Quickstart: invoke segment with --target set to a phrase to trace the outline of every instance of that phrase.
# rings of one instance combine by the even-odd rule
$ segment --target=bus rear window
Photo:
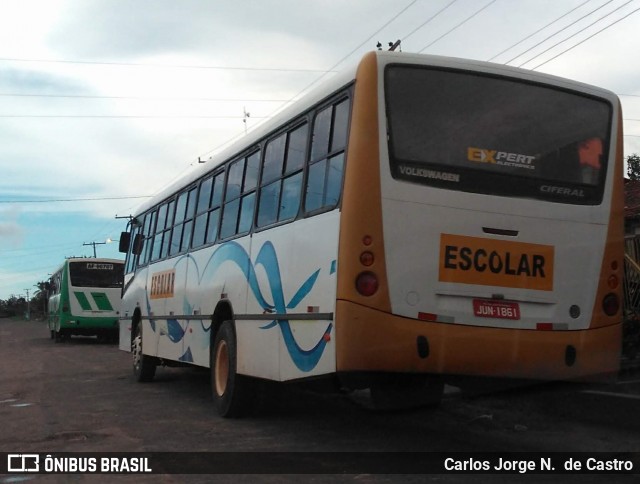
[[[70,262],[69,267],[71,285],[75,287],[84,287],[113,288],[122,287],[124,275],[124,268],[123,264],[119,264],[100,262]]]
[[[606,170],[611,114],[611,105],[603,100],[549,86],[471,72],[402,65],[389,65],[385,72],[386,109],[389,126],[389,150],[392,175],[397,179],[455,190],[504,196],[530,198],[577,204],[597,204],[601,202]]]

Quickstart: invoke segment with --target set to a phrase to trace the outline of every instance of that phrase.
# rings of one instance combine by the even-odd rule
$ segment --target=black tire
[[[152,381],[155,375],[157,364],[157,358],[142,354],[142,323],[139,323],[136,328],[133,340],[132,341],[133,369],[134,376],[137,382],[148,382]]]
[[[441,377],[433,375],[411,374],[398,374],[388,373],[377,376],[371,387],[371,399],[374,409],[383,411],[394,410],[404,410],[423,407],[435,407],[439,405],[444,393],[444,383]]]
[[[251,396],[251,383],[248,378],[237,374],[237,349],[235,332],[232,321],[224,321],[218,330],[210,350],[210,364],[212,393],[215,406],[219,415],[225,418],[235,418],[243,416],[247,412]]]
[[[57,323],[54,323],[54,328],[51,332],[51,336],[53,340],[54,339],[55,343],[59,343],[62,342],[63,338],[62,330],[59,326],[59,322],[55,322]]]

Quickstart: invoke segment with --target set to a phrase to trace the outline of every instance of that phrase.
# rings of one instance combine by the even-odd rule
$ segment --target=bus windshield
[[[519,80],[465,71],[401,65],[389,65],[385,72],[386,109],[389,126],[389,150],[392,174],[396,179],[468,192],[594,205],[601,203],[606,169],[612,107],[606,101],[569,91]]]
[[[124,268],[122,263],[117,264],[101,262],[69,262],[69,269],[71,286],[78,287],[116,288],[123,286]]]

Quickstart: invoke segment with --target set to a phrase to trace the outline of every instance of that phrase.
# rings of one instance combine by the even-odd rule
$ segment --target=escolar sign
[[[441,234],[440,243],[439,281],[494,286],[532,289],[548,291],[553,290],[554,250],[553,246],[447,234]]]

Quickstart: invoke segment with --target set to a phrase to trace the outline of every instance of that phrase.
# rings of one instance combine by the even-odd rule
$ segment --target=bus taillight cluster
[[[373,272],[368,270],[366,271],[360,272],[356,279],[356,288],[359,293],[364,296],[371,296],[377,292],[379,284],[377,275]],[[362,240],[363,245],[365,246],[365,250],[361,253],[359,259],[362,266],[367,268],[372,266],[375,261],[374,253],[369,249],[373,242],[373,238],[369,235],[365,235]]]
[[[620,307],[620,303],[619,298],[617,294],[613,293],[609,293],[603,298],[602,305],[604,313],[608,316],[613,316],[618,313]],[[611,261],[611,269],[614,274],[610,275],[607,281],[609,289],[614,290],[618,288],[619,284],[619,277],[615,274],[618,268],[618,261]]]

